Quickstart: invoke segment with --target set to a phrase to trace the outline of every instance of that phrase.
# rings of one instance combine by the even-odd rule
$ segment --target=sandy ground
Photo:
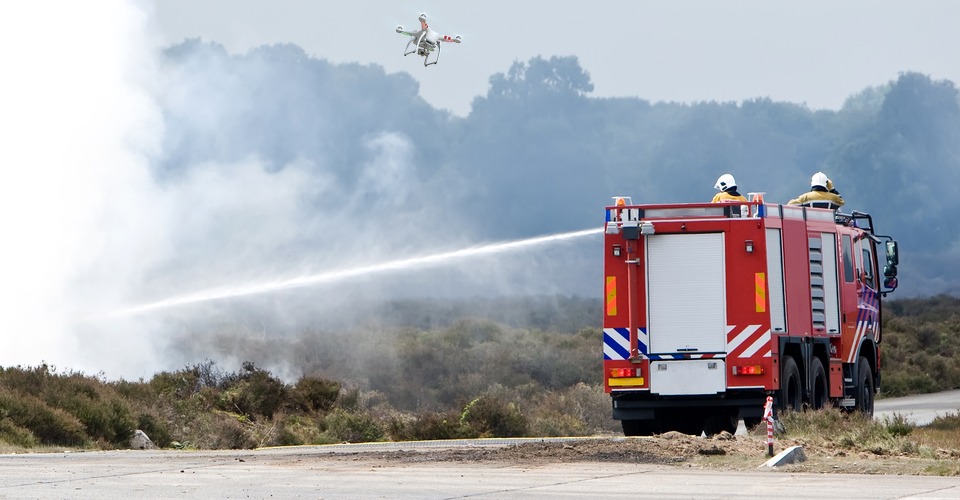
[[[384,464],[439,462],[474,462],[530,465],[575,462],[605,462],[672,465],[678,466],[730,470],[755,470],[768,460],[766,438],[753,435],[731,435],[725,433],[709,438],[671,432],[659,436],[636,438],[595,438],[556,442],[529,442],[499,447],[480,447],[447,449],[415,448],[399,451],[368,451],[351,454],[351,459]],[[960,455],[955,451],[940,451],[933,457],[879,455],[868,452],[855,452],[839,447],[830,448],[816,447],[792,439],[779,439],[775,441],[774,454],[794,445],[803,446],[806,460],[801,463],[783,466],[776,469],[787,472],[917,475],[960,475]],[[339,461],[344,458],[342,453],[335,453]]]

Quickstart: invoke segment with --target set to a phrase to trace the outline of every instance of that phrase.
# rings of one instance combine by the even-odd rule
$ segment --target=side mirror
[[[886,259],[886,264],[883,269],[883,278],[881,293],[885,294],[895,290],[898,285],[897,272],[898,274],[897,266],[899,262],[898,246],[896,241],[889,239],[884,243]]]
[[[899,264],[898,247],[896,241],[890,240],[885,243],[885,249],[887,264],[889,266],[893,266],[895,272],[896,268],[895,266]]]
[[[888,265],[884,267],[884,276],[887,278],[895,278],[897,275],[897,271],[898,273],[897,267],[894,265]]]
[[[886,277],[884,281],[884,288],[883,293],[893,292],[898,286],[898,281],[896,277]]]
[[[888,265],[884,267],[884,279],[883,284],[884,290],[882,290],[883,294],[894,291],[898,285],[897,273],[897,269],[896,265],[892,265],[888,264]]]

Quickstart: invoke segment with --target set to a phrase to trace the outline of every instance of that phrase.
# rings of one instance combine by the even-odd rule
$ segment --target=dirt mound
[[[732,435],[724,433],[708,438],[670,432],[658,436],[633,438],[613,437],[575,439],[563,441],[524,442],[514,445],[444,449],[416,448],[402,451],[358,453],[355,458],[392,463],[455,462],[501,462],[505,464],[533,466],[562,462],[606,462],[648,464],[660,464],[733,470],[755,469],[768,460],[766,438],[752,435]],[[947,470],[942,459],[899,456],[882,456],[864,452],[856,453],[837,447],[813,447],[793,439],[778,439],[775,443],[775,453],[795,445],[803,445],[807,460],[802,463],[776,468],[783,471],[800,472],[955,475],[960,472]]]

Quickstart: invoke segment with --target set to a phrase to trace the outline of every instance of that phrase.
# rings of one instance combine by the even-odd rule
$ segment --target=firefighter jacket
[[[844,200],[838,193],[822,190],[814,189],[807,193],[805,193],[796,198],[789,201],[788,204],[793,205],[809,205],[818,202],[830,202],[838,207],[844,205]]]
[[[739,194],[736,190],[730,190],[726,191],[722,191],[716,194],[713,198],[711,202],[713,203],[728,202],[746,202],[748,201],[744,196]]]

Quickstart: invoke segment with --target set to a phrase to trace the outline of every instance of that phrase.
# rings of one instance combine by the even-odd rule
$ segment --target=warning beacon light
[[[631,197],[627,196],[614,196],[614,205],[619,208],[625,206],[632,205],[632,201]]]

